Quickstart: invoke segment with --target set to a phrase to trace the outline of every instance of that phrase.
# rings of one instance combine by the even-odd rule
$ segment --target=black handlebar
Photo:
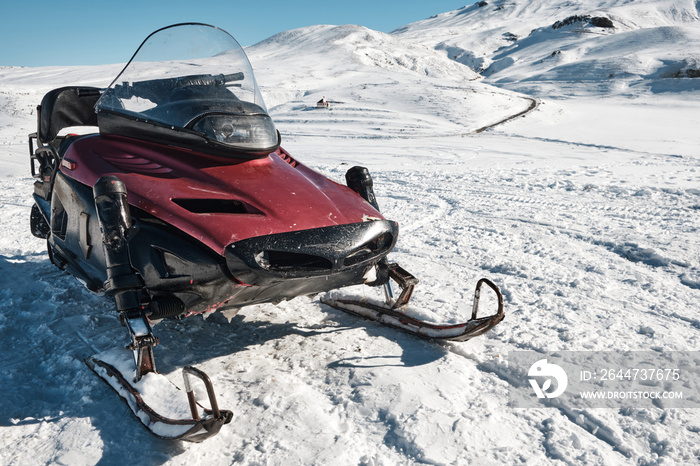
[[[174,78],[174,87],[183,87],[199,85],[207,86],[216,85],[224,85],[229,82],[244,80],[244,76],[242,72],[238,72],[231,74],[207,75],[185,76],[187,77]]]
[[[114,85],[114,90],[117,97],[122,98],[138,97],[153,100],[161,100],[171,93],[173,89],[191,86],[222,86],[230,82],[244,80],[244,72],[236,72],[238,73],[213,75],[209,74],[195,75],[172,78],[167,78]]]

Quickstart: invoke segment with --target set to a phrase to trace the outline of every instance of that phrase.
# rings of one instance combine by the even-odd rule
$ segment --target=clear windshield
[[[251,150],[273,147],[277,144],[277,134],[261,96],[250,64],[243,50],[234,38],[221,29],[201,24],[182,24],[164,28],[153,33],[144,41],[130,61],[105,92],[96,105],[96,111],[122,115],[135,121],[144,121],[164,127],[183,128],[198,133],[203,137],[238,149]]]

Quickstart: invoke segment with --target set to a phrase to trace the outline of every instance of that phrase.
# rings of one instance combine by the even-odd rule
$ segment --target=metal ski
[[[398,284],[401,289],[399,297],[394,301],[391,297],[390,287],[387,282],[387,304],[383,305],[365,300],[358,300],[338,298],[327,295],[320,299],[322,303],[343,311],[390,326],[423,338],[435,340],[466,341],[472,338],[483,334],[502,321],[505,316],[502,295],[498,287],[492,282],[484,277],[477,282],[473,303],[471,318],[464,323],[442,325],[430,323],[407,315],[402,311],[408,304],[414,288],[418,281],[414,276],[396,264],[389,264],[389,278]],[[481,289],[484,284],[491,288],[496,294],[498,301],[497,312],[491,316],[483,317],[478,317],[479,304],[481,293]]]
[[[210,379],[203,371],[188,365],[183,370],[186,397],[182,395],[182,391],[161,374],[154,372],[149,372],[136,380],[137,372],[129,350],[117,349],[98,354],[87,358],[85,362],[93,371],[118,393],[145,427],[155,435],[162,438],[199,442],[217,434],[223,425],[229,423],[233,412],[219,409]],[[197,377],[205,384],[211,409],[206,409],[196,402],[190,377]]]

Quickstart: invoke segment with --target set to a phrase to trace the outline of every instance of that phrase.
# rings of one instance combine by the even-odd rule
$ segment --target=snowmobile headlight
[[[250,150],[260,150],[276,146],[278,142],[276,130],[271,118],[265,114],[250,115],[214,114],[205,116],[199,119],[191,126],[192,130],[202,133],[209,139],[238,148]]]

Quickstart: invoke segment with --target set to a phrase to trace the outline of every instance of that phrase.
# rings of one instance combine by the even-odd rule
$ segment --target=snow
[[[0,406],[0,464],[367,464],[696,464],[700,455],[698,410],[649,407],[602,409],[569,407],[517,409],[508,406],[508,388],[526,368],[509,367],[508,354],[519,350],[558,351],[697,350],[700,346],[700,190],[699,79],[668,77],[664,70],[700,56],[696,3],[688,1],[510,1],[445,13],[424,22],[387,35],[356,26],[317,26],[283,33],[247,49],[263,94],[283,137],[283,146],[298,160],[340,182],[347,168],[357,164],[370,168],[381,211],[402,225],[398,245],[391,257],[422,280],[415,290],[415,312],[435,322],[457,322],[470,313],[474,285],[483,275],[502,287],[507,318],[487,334],[465,343],[435,344],[348,315],[319,303],[319,297],[305,297],[274,305],[250,306],[234,316],[220,314],[159,323],[154,330],[161,342],[155,351],[159,370],[182,388],[181,368],[190,363],[210,374],[221,409],[233,410],[234,420],[203,444],[169,442],[149,435],[127,407],[83,362],[86,357],[129,343],[108,299],[95,295],[49,263],[44,242],[30,235],[28,217],[33,200],[25,135],[35,130],[35,108],[45,91],[67,84],[107,86],[122,65],[95,67],[0,68],[0,362],[4,370]],[[550,25],[575,14],[607,15],[620,26],[614,31],[568,34]],[[510,57],[513,61],[484,79],[447,58],[447,47],[468,51],[487,66]],[[478,129],[529,108],[533,97],[540,104],[529,114],[476,134]],[[503,31],[525,38],[535,32],[524,44],[501,40]],[[333,104],[329,110],[313,108],[323,95]],[[563,51],[545,66],[538,61],[555,50]],[[674,40],[656,40],[667,32]]]

